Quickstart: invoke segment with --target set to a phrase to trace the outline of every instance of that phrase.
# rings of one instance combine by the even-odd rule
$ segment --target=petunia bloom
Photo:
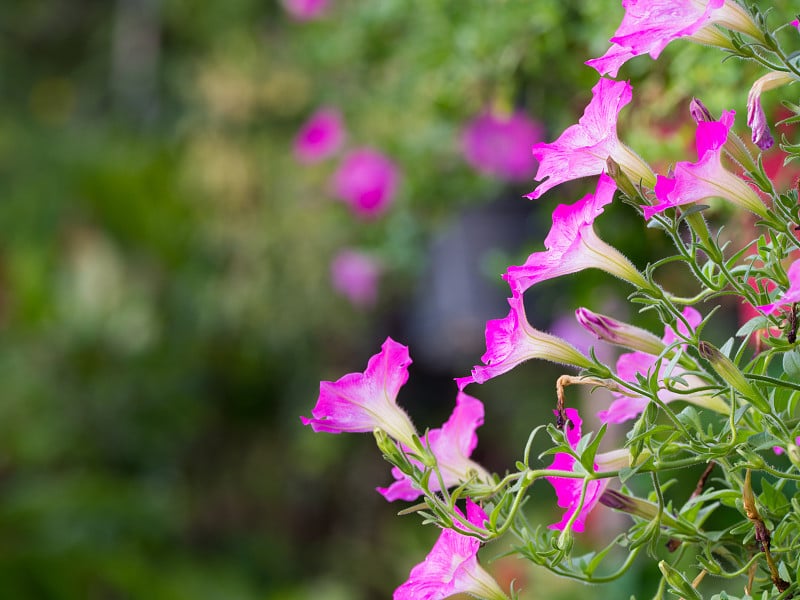
[[[463,534],[453,529],[443,529],[437,541],[424,561],[412,568],[408,580],[395,590],[392,600],[442,600],[456,594],[464,593],[488,600],[508,600],[506,596],[492,576],[478,564],[477,555],[481,542],[478,538]],[[483,527],[488,518],[484,511],[468,498],[467,503],[467,520],[475,526]]]
[[[306,163],[314,163],[325,159],[336,153],[341,147],[345,137],[343,121],[339,111],[332,108],[323,108],[314,113],[299,131],[294,141],[294,155],[299,162]]]
[[[384,213],[392,202],[395,194],[399,179],[399,169],[389,158],[371,148],[360,148],[350,152],[343,160],[333,178],[334,194],[348,204],[354,212],[365,218],[374,218]]]
[[[792,21],[791,22],[790,24],[799,30],[800,30],[800,20],[796,19]]]
[[[466,481],[475,476],[484,481],[490,481],[490,475],[478,464],[469,458],[477,445],[476,429],[484,423],[484,405],[477,399],[459,391],[456,401],[456,405],[451,416],[441,428],[430,430],[423,441],[435,457],[445,487],[450,488]],[[395,466],[391,472],[396,481],[386,488],[376,488],[388,501],[401,500],[411,501],[419,497],[423,492],[414,486],[411,479]],[[431,492],[440,491],[439,479],[435,475],[430,477],[429,484]],[[412,463],[422,469],[422,464],[411,458]]]
[[[373,432],[377,427],[399,442],[413,447],[416,432],[408,416],[396,403],[397,394],[408,378],[408,366],[412,363],[407,347],[388,337],[382,346],[381,352],[371,357],[364,372],[347,374],[335,382],[321,381],[319,398],[312,412],[312,418],[301,417],[303,424],[311,426],[314,431],[331,433],[352,432]]]
[[[531,145],[542,140],[543,134],[543,126],[529,119],[523,112],[519,111],[507,116],[489,110],[482,113],[469,122],[462,133],[461,144],[466,161],[477,171],[503,180],[512,181],[526,180],[534,173],[537,163],[530,150]]]
[[[727,46],[729,42],[712,28],[714,23],[761,39],[761,34],[749,15],[733,1],[719,0],[621,0],[626,14],[611,40],[611,46],[604,56],[585,62],[601,74],[616,77],[620,67],[632,57],[647,53],[655,60],[672,40],[689,36],[700,42]]]
[[[602,494],[609,482],[607,478],[587,481],[583,505],[579,504],[585,479],[551,476],[547,476],[547,480],[554,488],[556,493],[558,506],[567,509],[560,522],[549,525],[549,529],[563,530],[576,513],[575,520],[572,525],[572,531],[583,532],[585,525],[585,521],[588,515],[597,504]],[[568,443],[574,450],[581,438],[582,421],[577,410],[573,408],[565,409],[567,420],[565,432]],[[574,472],[577,461],[572,455],[565,453],[557,453],[552,463],[546,468],[556,470]],[[601,455],[596,456],[595,470],[600,470]],[[602,471],[611,467],[604,465]],[[614,459],[619,458],[615,452]],[[628,463],[621,466],[629,466]]]
[[[283,0],[283,6],[290,15],[297,20],[304,21],[313,20],[322,17],[328,8],[329,0]]]
[[[375,304],[377,297],[378,285],[381,269],[380,264],[370,255],[356,250],[346,249],[339,252],[333,259],[330,269],[333,288],[340,294],[345,297],[354,305],[360,307],[369,307]]]
[[[514,291],[522,293],[532,285],[539,282],[590,268],[600,269],[631,283],[637,287],[648,287],[648,283],[624,255],[598,237],[593,228],[594,219],[602,213],[606,205],[612,202],[616,187],[613,179],[604,173],[600,177],[594,194],[589,194],[572,205],[560,205],[554,210],[552,218],[553,225],[544,242],[547,251],[530,254],[524,265],[509,267],[503,277]]]
[[[747,106],[747,123],[752,132],[752,142],[762,150],[766,150],[773,146],[774,142],[765,113],[761,104],[761,96],[763,92],[794,82],[796,79],[787,73],[777,72],[770,72],[757,80],[753,85],[748,95]]]
[[[648,165],[629,148],[620,142],[617,135],[617,119],[620,110],[632,100],[632,89],[629,83],[602,78],[592,89],[592,99],[577,124],[569,126],[555,142],[534,144],[532,150],[534,157],[540,162],[535,179],[542,181],[537,188],[526,196],[531,199],[539,198],[543,193],[559,184],[576,179],[600,174],[606,169],[607,161],[610,156],[634,183],[641,181],[647,185],[654,184],[654,176]]]
[[[487,350],[481,358],[483,365],[478,365],[473,368],[470,376],[456,379],[459,389],[463,390],[470,383],[482,383],[509,371],[523,362],[536,358],[586,368],[592,367],[592,363],[576,349],[562,339],[536,329],[529,324],[525,312],[522,292],[512,291],[512,298],[507,299],[512,309],[504,319],[491,320],[487,322],[485,334]]]
[[[721,197],[762,217],[767,217],[767,209],[755,191],[744,181],[723,167],[721,161],[722,150],[734,121],[734,110],[723,112],[719,121],[700,122],[697,126],[696,137],[696,147],[699,160],[695,163],[684,161],[675,164],[673,178],[659,175],[654,191],[659,204],[651,206],[643,206],[644,217],[649,220],[654,214],[662,212],[668,208],[701,201],[711,197]]]
[[[782,306],[793,303],[800,302],[800,259],[796,259],[792,264],[787,271],[787,275],[789,280],[789,288],[783,293],[781,297],[774,302],[757,308],[766,314],[770,314]]]
[[[649,402],[649,398],[615,392],[615,399],[607,409],[597,413],[598,418],[604,423],[620,423],[635,418],[644,411]],[[620,355],[616,365],[617,376],[624,381],[637,382],[637,375],[648,376],[658,360],[656,355],[640,351]],[[728,411],[728,405],[720,398],[679,392],[661,388],[656,394],[661,402],[668,403],[677,400],[687,401],[724,414]],[[672,377],[681,377],[689,387],[707,385],[695,375],[686,374],[681,367],[675,366],[669,374]],[[692,328],[696,328],[702,320],[702,316],[693,307],[686,307],[683,311],[683,316]],[[671,326],[666,326],[662,342],[664,347],[671,345],[679,339]],[[677,326],[681,335],[688,335],[688,330],[680,319]],[[667,375],[666,370],[667,366],[662,363],[659,375],[660,379]],[[675,382],[674,387],[682,389],[683,385]]]

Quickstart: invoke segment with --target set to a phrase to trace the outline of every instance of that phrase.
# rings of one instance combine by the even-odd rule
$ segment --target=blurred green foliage
[[[495,197],[505,186],[468,171],[457,147],[460,126],[489,103],[522,107],[554,136],[580,114],[596,75],[581,62],[602,52],[622,13],[617,3],[574,0],[334,0],[329,16],[317,22],[294,23],[276,2],[248,0],[196,3],[185,0],[49,1],[7,0],[0,8],[0,406],[0,596],[5,598],[88,599],[385,598],[426,551],[434,532],[408,525],[372,489],[387,482],[386,469],[366,438],[314,436],[296,418],[312,408],[318,381],[360,369],[385,335],[396,330],[426,256],[426,242],[456,211]],[[401,193],[390,215],[366,224],[329,199],[330,164],[300,167],[291,159],[291,138],[308,115],[323,103],[343,110],[351,143],[378,146],[403,167]],[[634,141],[655,145],[647,131],[683,112],[698,83],[710,90],[707,104],[720,111],[724,92],[744,77],[739,64],[718,69],[719,56],[708,62],[702,48],[668,48],[663,62],[632,61],[629,76],[658,73],[626,115]],[[328,259],[345,244],[369,248],[386,264],[379,307],[365,315],[331,293]],[[526,408],[511,439],[491,424],[483,443],[489,461],[514,457],[547,397]],[[518,417],[518,399],[547,372],[487,387],[489,418]],[[606,237],[637,257],[647,256],[646,241],[620,226]],[[708,68],[684,80],[685,62],[695,60]],[[439,418],[449,410],[449,395],[431,414]]]

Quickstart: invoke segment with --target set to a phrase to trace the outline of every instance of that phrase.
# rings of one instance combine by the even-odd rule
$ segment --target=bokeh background
[[[439,426],[454,406],[454,376],[463,376],[482,354],[484,322],[507,313],[501,272],[540,247],[555,204],[574,201],[590,190],[584,181],[562,186],[533,203],[520,197],[534,188],[533,174],[516,182],[482,172],[465,159],[461,140],[465,127],[484,111],[526,114],[549,142],[580,115],[598,76],[582,62],[603,53],[623,11],[616,0],[331,0],[315,18],[301,18],[274,0],[5,0],[0,7],[0,570],[0,597],[74,600],[171,599],[387,599],[437,536],[373,491],[391,479],[369,436],[315,434],[299,422],[315,404],[319,381],[362,370],[388,334],[411,347],[411,379],[399,397],[420,428]],[[634,83],[634,103],[623,111],[619,135],[660,168],[677,159],[694,159],[688,100],[698,94],[715,114],[732,107],[743,117],[747,86],[760,72],[709,49],[674,42],[657,62],[638,57],[620,74]],[[498,473],[514,465],[532,428],[549,419],[558,368],[533,363],[471,391],[487,405],[476,458]],[[583,273],[566,281],[546,282],[526,297],[532,324],[574,337],[573,309],[582,306],[633,320],[620,284],[599,273]],[[393,161],[401,176],[390,206],[375,218],[365,218],[334,197],[331,179],[348,148],[375,147]],[[491,566],[505,585],[514,578],[530,599],[652,593],[652,572],[635,570],[612,591],[573,586],[513,559]],[[664,241],[624,205],[609,207],[597,224],[602,236],[641,265],[665,251]],[[348,138],[339,153],[313,164],[299,162],[293,152],[294,136],[321,106],[339,109]],[[374,302],[354,302],[331,282],[331,260],[345,248],[365,253],[379,266]],[[553,493],[541,486],[536,519],[552,520]],[[586,536],[604,536],[614,520],[606,511]],[[788,1],[771,2],[787,15]],[[660,335],[658,324],[636,316]],[[687,274],[675,273],[678,291]]]

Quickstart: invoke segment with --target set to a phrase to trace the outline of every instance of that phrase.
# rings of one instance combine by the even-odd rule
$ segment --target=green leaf
[[[783,370],[788,377],[793,380],[800,380],[800,352],[797,348],[783,354]]]

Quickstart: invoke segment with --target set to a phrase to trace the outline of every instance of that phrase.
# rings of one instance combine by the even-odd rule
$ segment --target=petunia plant
[[[800,596],[800,350],[798,343],[800,291],[800,213],[797,186],[781,190],[763,167],[762,153],[777,143],[788,165],[800,157],[800,142],[779,134],[783,124],[800,122],[800,103],[786,102],[787,118],[771,124],[761,104],[762,94],[800,82],[800,39],[796,15],[769,14],[731,0],[622,0],[625,15],[604,56],[587,61],[600,75],[583,115],[552,142],[535,142],[530,151],[538,161],[537,186],[527,198],[546,205],[549,189],[572,180],[597,177],[595,192],[552,209],[552,230],[522,265],[511,265],[501,277],[508,285],[510,313],[486,324],[486,351],[477,367],[454,382],[455,408],[443,426],[420,432],[396,400],[411,360],[408,348],[389,338],[363,371],[321,385],[318,403],[304,423],[319,432],[371,432],[388,463],[387,486],[377,489],[388,501],[404,503],[401,512],[442,530],[432,550],[396,588],[395,599],[439,599],[462,593],[485,599],[544,597],[542,590],[502,589],[492,575],[485,546],[522,557],[559,575],[597,585],[616,580],[641,561],[652,561],[658,578],[653,598],[715,599],[783,599]],[[762,68],[746,97],[746,119],[727,106],[716,116],[697,98],[684,108],[694,118],[696,155],[667,166],[651,166],[616,134],[623,106],[636,111],[635,91],[628,81],[613,79],[629,60],[644,53],[655,59],[671,43],[700,42],[719,47],[728,58],[743,59]],[[516,369],[535,368],[536,359],[557,363],[566,372],[553,383],[552,414],[530,424],[530,436],[518,462],[494,474],[472,458],[485,415],[478,385]],[[664,334],[597,312],[602,306],[575,306],[577,322],[598,340],[621,349],[615,364],[607,364],[551,333],[532,327],[525,313],[525,296],[546,280],[565,277],[590,268],[608,273],[638,311],[657,316]],[[647,229],[665,237],[675,249],[672,253],[640,268],[597,234],[595,223],[613,201],[627,206]],[[541,505],[541,479],[556,492],[552,509],[561,515],[555,522],[532,522],[525,503],[534,496]],[[605,510],[626,514],[604,545],[588,534],[592,516]],[[607,390],[613,401],[597,399],[579,411],[566,388],[578,385]],[[730,331],[719,309],[732,303],[754,310],[753,316]],[[691,293],[670,290],[668,273],[678,264],[693,275]],[[726,235],[725,224],[747,221],[754,235]],[[373,185],[368,209],[379,212],[383,203]],[[348,186],[341,176],[339,195],[353,203]],[[538,457],[530,449],[544,440],[548,448]],[[672,492],[676,481],[692,493]],[[736,60],[725,60],[720,68],[736,68]],[[584,421],[594,412],[595,432]]]

